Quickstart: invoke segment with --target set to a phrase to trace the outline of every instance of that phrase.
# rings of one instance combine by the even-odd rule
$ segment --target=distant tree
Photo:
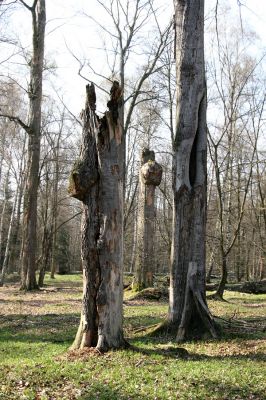
[[[253,47],[256,35],[246,29],[238,29],[226,24],[227,17],[216,26],[215,40],[211,41],[214,47],[212,57],[209,58],[208,72],[211,89],[209,105],[211,109],[219,109],[219,117],[210,117],[209,124],[208,145],[210,158],[214,173],[214,180],[210,202],[210,206],[213,210],[208,216],[215,219],[211,224],[215,227],[215,231],[210,232],[214,244],[221,273],[221,277],[217,291],[214,296],[218,299],[222,299],[229,274],[240,282],[241,276],[241,264],[249,262],[243,260],[247,245],[245,237],[249,228],[245,228],[245,216],[248,206],[256,154],[262,129],[262,122],[265,105],[264,84],[261,79],[259,69],[262,59],[257,59],[249,54],[249,47]]]
[[[42,81],[44,57],[44,43],[46,19],[45,0],[34,0],[32,6],[29,6],[22,0],[23,5],[30,11],[32,16],[33,42],[30,75],[29,98],[29,122],[26,130],[29,136],[28,143],[27,178],[24,198],[23,233],[23,246],[21,270],[21,288],[25,290],[32,290],[38,287],[36,280],[36,260],[37,238],[36,232],[37,220],[37,203],[39,179],[40,143],[41,137],[41,116],[42,94]]]
[[[155,153],[149,149],[142,149],[141,162],[139,174],[139,185],[138,208],[137,238],[136,261],[135,272],[134,289],[139,290],[153,286],[153,275],[155,271],[154,244],[155,222],[155,188],[161,183],[162,173],[162,166],[155,161]]]
[[[70,272],[70,257],[69,248],[70,236],[67,229],[63,227],[58,231],[57,240],[57,246],[55,252],[56,264],[57,262],[58,268],[58,273],[61,274],[66,274]]]
[[[30,81],[28,90],[29,104],[28,122],[26,124],[19,116],[2,113],[0,115],[7,118],[19,124],[28,134],[28,157],[26,171],[27,177],[24,198],[23,225],[23,234],[22,243],[23,247],[21,263],[21,288],[24,290],[32,290],[38,287],[36,279],[36,260],[37,238],[36,232],[37,220],[37,203],[39,179],[40,146],[41,136],[41,117],[42,95],[42,82],[44,59],[44,46],[46,19],[45,0],[36,0],[30,5],[24,0],[19,1],[31,14],[32,20],[32,56],[30,62]]]

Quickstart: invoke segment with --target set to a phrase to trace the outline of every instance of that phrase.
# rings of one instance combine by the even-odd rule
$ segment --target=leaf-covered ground
[[[81,295],[81,276],[58,276],[55,281],[47,280],[46,290],[25,294],[19,291],[17,286],[8,285],[0,289],[0,399],[40,399],[44,400],[99,399],[144,400],[169,399],[209,399],[230,400],[243,399],[264,400],[266,396],[266,370],[265,366],[266,332],[256,328],[265,319],[266,295],[253,295],[231,292],[226,293],[226,302],[208,301],[213,314],[230,321],[232,325],[226,325],[227,330],[219,340],[208,340],[177,345],[170,336],[151,337],[146,334],[144,328],[163,320],[167,312],[167,302],[154,302],[126,300],[124,307],[126,336],[135,349],[112,352],[105,355],[83,352],[78,357],[67,351],[74,337],[78,325]],[[189,353],[179,350],[180,346]]]

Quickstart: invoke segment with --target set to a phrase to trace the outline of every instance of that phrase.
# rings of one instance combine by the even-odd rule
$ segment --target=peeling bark
[[[136,267],[135,279],[132,287],[136,290],[141,290],[145,288],[153,286],[154,262],[154,234],[155,212],[154,200],[155,198],[155,188],[160,184],[162,176],[162,168],[155,160],[155,156],[154,152],[147,149],[143,149],[142,153],[140,173],[139,174],[139,187],[138,210],[137,235],[137,244]]]
[[[83,113],[84,124],[83,133],[83,142],[80,158],[75,164],[70,177],[69,191],[72,196],[83,202],[84,211],[82,227],[82,247],[83,285],[83,300],[80,325],[72,348],[77,349],[85,347],[96,347],[101,351],[106,351],[112,348],[125,347],[125,341],[123,337],[122,321],[123,283],[122,277],[123,257],[123,179],[124,141],[120,117],[121,103],[121,91],[118,82],[114,82],[111,92],[111,98],[107,105],[109,109],[100,120],[95,113],[96,105],[96,97],[93,85],[88,85],[86,107]]]
[[[83,214],[81,231],[82,235],[81,240],[81,253],[83,273],[83,292],[82,307],[80,325],[74,342],[72,348],[78,349],[79,348],[95,346],[97,343],[98,316],[96,302],[97,291],[99,286],[100,271],[99,266],[99,260],[97,252],[97,242],[99,235],[98,201],[99,187],[99,182],[97,153],[96,146],[96,137],[98,130],[98,120],[95,111],[95,103],[91,98],[94,91],[93,85],[87,87],[87,96],[85,110],[83,113],[83,141],[79,158],[75,163],[70,176],[68,190],[72,197],[74,197],[83,202]]]
[[[99,316],[98,337],[98,342],[97,346],[102,352],[111,348],[118,348],[124,345],[122,326],[123,286],[123,195],[124,173],[124,141],[122,123],[122,94],[118,82],[114,82],[111,92],[111,99],[107,104],[109,109],[100,121],[99,131],[97,145],[100,178],[99,191],[100,236],[98,242],[98,248],[99,260],[101,271],[101,279],[99,289],[97,296],[97,303]]]

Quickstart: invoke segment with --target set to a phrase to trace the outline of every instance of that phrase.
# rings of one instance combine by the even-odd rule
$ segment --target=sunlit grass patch
[[[166,317],[168,306],[167,301],[125,301],[124,308],[125,335],[133,346],[130,350],[112,351],[104,355],[90,355],[71,358],[67,352],[74,338],[78,325],[81,302],[81,277],[73,275],[49,281],[48,289],[41,292],[23,294],[14,286],[0,289],[0,400],[31,399],[35,400],[62,399],[109,399],[134,399],[148,400],[161,399],[238,400],[242,399],[264,400],[266,388],[265,357],[265,332],[241,335],[224,335],[218,340],[209,340],[179,344],[170,336],[150,336],[146,334],[145,328],[163,321]],[[223,318],[239,318],[247,320],[262,318],[266,295],[250,295],[226,291],[225,297],[227,302],[209,301],[212,313]]]

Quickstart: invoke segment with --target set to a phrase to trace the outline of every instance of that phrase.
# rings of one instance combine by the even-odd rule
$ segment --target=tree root
[[[223,302],[227,302],[222,296],[217,293],[213,293],[215,294],[208,295],[207,298],[209,300],[219,301]]]
[[[266,318],[259,318],[253,321],[245,321],[237,319],[234,319],[234,314],[231,318],[225,319],[221,317],[215,316],[214,317],[216,323],[224,333],[234,333],[239,334],[244,333],[249,334],[261,332],[261,333],[266,332]]]
[[[167,335],[171,336],[175,336],[178,327],[176,324],[172,323],[170,323],[167,319],[162,322],[154,325],[148,326],[146,330],[148,335],[151,336],[161,336],[159,335],[167,336]]]
[[[213,338],[217,338],[216,325],[214,320],[209,310],[206,302],[205,293],[199,289],[200,285],[198,283],[198,267],[196,262],[190,262],[188,271],[184,305],[182,314],[176,337],[177,342],[181,342],[189,338],[190,339],[204,337],[208,335]]]

